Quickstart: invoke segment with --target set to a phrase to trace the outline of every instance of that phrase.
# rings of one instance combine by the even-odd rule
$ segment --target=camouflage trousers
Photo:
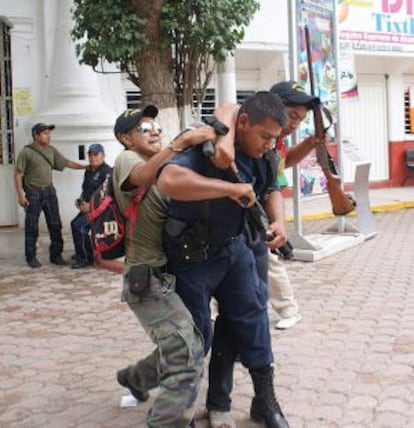
[[[204,351],[204,345],[202,335],[196,327],[190,314],[175,291],[175,277],[167,273],[155,274],[151,269],[149,278],[150,284],[148,291],[142,298],[131,292],[127,272],[124,276],[123,297],[157,348],[147,357],[128,367],[128,381],[137,389],[147,391],[159,386],[160,390],[147,416],[146,427],[151,428],[187,428],[193,418],[203,373]]]

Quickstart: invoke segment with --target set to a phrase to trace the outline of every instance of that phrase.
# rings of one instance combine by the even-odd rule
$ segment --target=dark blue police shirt
[[[182,201],[170,200],[168,215],[192,225],[196,221],[207,223],[208,239],[209,244],[217,244],[225,242],[230,238],[242,233],[245,221],[246,210],[237,203],[229,198],[222,198],[205,201]],[[269,163],[265,157],[258,160],[250,158],[240,151],[236,149],[236,163],[243,180],[252,184],[259,198],[263,198],[265,194],[278,189],[275,179],[274,171],[269,171]],[[188,149],[171,159],[167,164],[174,164],[188,168],[204,176],[221,179],[227,181],[233,181],[225,171],[215,168],[211,161],[203,155],[201,146],[197,146]]]
[[[104,162],[94,171],[92,171],[89,166],[85,171],[82,186],[82,191],[81,198],[87,202],[89,202],[90,199],[95,190],[104,182],[108,174],[111,175],[112,168]]]

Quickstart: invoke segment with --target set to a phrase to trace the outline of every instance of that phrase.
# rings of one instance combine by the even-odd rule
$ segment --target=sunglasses
[[[136,128],[138,132],[144,134],[148,134],[154,131],[159,134],[163,133],[162,132],[162,127],[156,122],[143,122]]]

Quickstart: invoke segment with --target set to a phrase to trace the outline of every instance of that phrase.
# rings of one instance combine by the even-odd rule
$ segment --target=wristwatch
[[[214,116],[208,116],[210,117],[205,117],[203,120],[206,124],[212,127],[218,135],[222,136],[226,135],[229,131],[229,129],[224,123],[220,121]]]

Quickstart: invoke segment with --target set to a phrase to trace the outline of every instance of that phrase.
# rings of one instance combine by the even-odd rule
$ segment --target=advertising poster
[[[354,50],[392,52],[414,52],[414,4],[413,0],[340,0],[338,3],[338,12],[339,38],[341,42],[349,42]]]
[[[336,78],[334,55],[333,13],[334,9],[333,0],[298,0],[298,49],[298,80],[310,94],[310,85],[304,31],[304,25],[308,25],[311,38],[312,65],[314,78],[315,95],[319,97],[325,106],[330,112],[335,124],[337,115]],[[313,151],[300,163],[300,179],[301,193],[305,196],[327,193],[327,183]],[[314,134],[313,115],[309,114],[300,131],[300,141],[309,135]],[[329,138],[333,140],[335,136],[333,125],[328,130]]]

